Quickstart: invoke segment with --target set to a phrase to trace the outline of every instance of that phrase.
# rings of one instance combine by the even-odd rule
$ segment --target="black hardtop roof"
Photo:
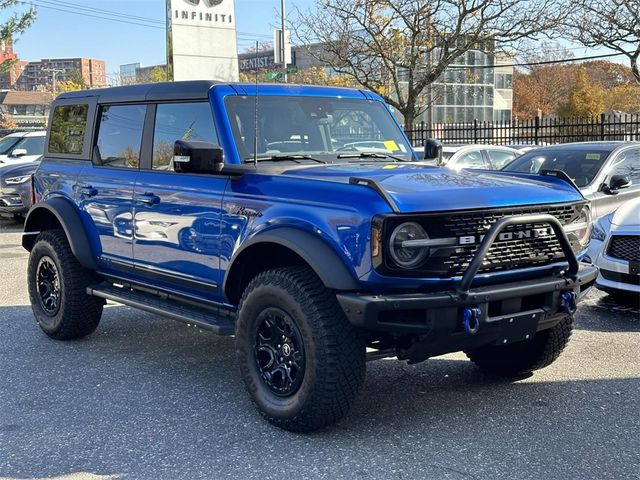
[[[209,88],[221,82],[206,80],[195,80],[191,81],[164,82],[86,90],[82,90],[63,93],[58,96],[56,100],[60,100],[77,99],[91,97],[97,97],[100,103],[106,103],[136,101],[188,100],[207,99]]]

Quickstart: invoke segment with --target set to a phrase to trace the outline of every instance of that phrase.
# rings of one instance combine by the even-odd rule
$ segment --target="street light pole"
[[[53,92],[54,96],[56,94],[57,80],[57,75],[60,73],[65,73],[65,70],[61,69],[47,68],[46,69],[42,69],[43,72],[52,74],[52,80]]]
[[[285,46],[286,38],[285,29],[286,21],[285,4],[285,0],[281,0],[281,43],[281,49],[282,71],[282,75],[284,83],[287,83],[287,68],[285,56],[286,54],[286,44]]]

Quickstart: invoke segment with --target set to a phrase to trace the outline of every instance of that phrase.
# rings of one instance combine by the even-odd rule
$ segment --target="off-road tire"
[[[479,367],[484,370],[502,376],[513,376],[523,374],[549,366],[557,359],[567,344],[572,333],[574,320],[572,316],[566,316],[552,328],[537,332],[532,340],[519,342],[504,346],[491,346],[465,351],[468,358]]]
[[[30,253],[28,265],[28,288],[32,309],[37,323],[46,335],[57,340],[66,340],[82,338],[94,332],[100,321],[104,303],[102,299],[87,295],[86,287],[99,281],[94,272],[81,266],[73,254],[63,230],[48,230],[39,234]],[[51,259],[55,265],[59,279],[59,306],[54,315],[46,311],[41,302],[37,284],[38,266],[40,262],[45,257]]]
[[[332,291],[328,290],[314,272],[308,267],[298,266],[270,270],[259,274],[249,283],[241,298],[236,328],[236,353],[241,375],[252,400],[264,418],[274,425],[287,430],[297,432],[310,432],[335,423],[345,416],[357,397],[365,376],[365,345],[363,335],[348,322]],[[256,349],[257,330],[259,326],[258,315],[271,307],[276,307],[287,313],[299,330],[304,348],[305,367],[302,382],[296,391],[287,397],[278,396],[268,387],[259,370]]]

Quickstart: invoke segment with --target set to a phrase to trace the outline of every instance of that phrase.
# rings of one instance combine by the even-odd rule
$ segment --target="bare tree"
[[[640,84],[640,0],[574,0],[574,7],[563,23],[565,27],[564,33],[569,35],[572,39],[588,47],[605,47],[625,55],[628,59],[636,81]]]
[[[477,49],[489,54],[489,63],[493,63],[493,52],[505,49],[524,39],[532,39],[554,27],[563,15],[563,4],[555,0],[453,0],[316,0],[315,9],[306,12],[298,11],[292,26],[298,40],[305,45],[321,43],[324,48],[309,48],[309,53],[338,72],[353,77],[359,84],[378,93],[403,115],[406,128],[410,131],[416,118],[429,104],[428,86],[434,82],[467,51]]]

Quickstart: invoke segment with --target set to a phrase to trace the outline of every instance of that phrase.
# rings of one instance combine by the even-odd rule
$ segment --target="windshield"
[[[503,171],[526,173],[537,173],[542,169],[559,170],[565,172],[574,182],[579,187],[583,187],[592,182],[610,154],[612,150],[594,149],[586,149],[582,148],[574,150],[563,148],[561,149],[552,149],[536,150],[526,153],[503,168]]]
[[[372,100],[359,100],[294,96],[274,97],[258,96],[256,123],[256,97],[231,96],[226,99],[226,105],[240,159],[245,160],[253,157],[255,127],[257,123],[257,156],[262,157],[302,155],[321,157],[328,161],[334,161],[345,154],[376,153],[391,155],[406,160],[413,160],[412,151],[390,113],[381,102]]]
[[[31,137],[23,137],[17,145],[15,145],[14,149],[23,149],[27,151],[27,155],[42,155],[44,150],[45,136],[33,136]]]
[[[0,139],[0,154],[5,155],[9,153],[14,145],[21,139],[21,137],[11,136],[5,136]]]

